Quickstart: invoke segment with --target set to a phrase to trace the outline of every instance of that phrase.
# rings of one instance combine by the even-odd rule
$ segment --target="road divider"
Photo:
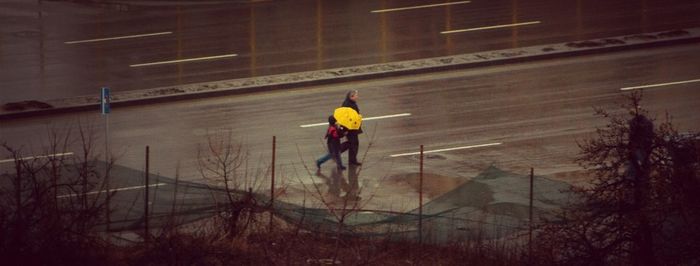
[[[370,117],[363,117],[362,120],[363,122],[366,121],[376,120],[400,117],[411,116],[411,113],[399,113],[401,114],[386,115],[382,116]],[[312,124],[300,125],[301,128],[315,127],[322,126],[327,126],[329,122],[325,122],[323,123],[318,123]]]
[[[676,85],[692,83],[700,82],[700,79],[693,79],[695,80],[690,80],[674,82],[663,83],[646,85],[637,86],[621,88],[620,90],[623,91],[639,89],[651,88],[658,87]]]
[[[109,190],[110,192],[123,191],[141,189],[145,188],[147,186],[133,186],[131,187],[127,187],[111,189]],[[78,196],[83,194],[74,193],[75,194],[70,194],[57,196],[57,198],[66,198]],[[98,191],[94,191],[86,193],[83,195],[89,195],[101,193],[104,193],[108,190],[102,190]],[[158,184],[154,184],[148,185],[149,189],[151,187],[156,187],[166,185],[166,183],[156,183]]]
[[[44,158],[55,157],[70,156],[74,154],[73,152],[67,152],[69,153],[65,153],[51,154],[47,155],[33,156],[21,158],[19,158],[20,161],[38,159]],[[6,163],[13,162],[16,160],[13,158],[8,159],[0,160],[0,163]]]
[[[67,41],[63,43],[65,44],[76,44],[85,43],[98,42],[115,40],[126,39],[139,38],[155,36],[172,34],[172,32],[168,31],[166,32],[161,32],[153,33],[141,34],[133,35],[121,36],[102,38],[84,40],[72,41]]]
[[[425,151],[423,153],[425,154],[430,153],[434,153],[450,151],[468,149],[479,148],[484,147],[501,145],[503,143],[487,143],[489,144],[484,144],[465,146],[449,148]],[[412,152],[408,153],[405,153],[390,155],[390,157],[399,157],[417,155],[421,153],[419,152]]]

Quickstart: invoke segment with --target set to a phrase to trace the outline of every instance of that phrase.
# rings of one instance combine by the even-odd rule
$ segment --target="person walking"
[[[345,170],[346,168],[342,163],[341,154],[342,150],[340,141],[345,134],[345,129],[341,126],[336,123],[337,122],[333,115],[328,117],[329,126],[328,126],[325,137],[327,141],[328,154],[327,154],[316,160],[316,167],[320,170],[321,165],[327,161],[332,158],[336,161],[337,167],[340,170]]]
[[[348,160],[350,165],[354,165],[358,166],[362,164],[357,160],[357,156],[359,148],[359,140],[358,135],[362,133],[361,126],[360,129],[354,130],[348,130],[346,135],[348,142],[349,156]],[[357,90],[352,90],[347,93],[344,102],[342,103],[342,107],[348,107],[354,109],[359,115],[360,113],[359,108],[357,104],[357,100],[359,99],[359,94]]]

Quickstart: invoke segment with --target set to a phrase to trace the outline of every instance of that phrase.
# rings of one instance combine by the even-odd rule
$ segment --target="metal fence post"
[[[146,146],[145,161],[145,182],[144,187],[145,185],[144,208],[144,239],[147,244],[150,238],[149,227],[149,146]]]
[[[534,175],[534,168],[531,168],[530,175],[530,186],[529,213],[529,238],[528,242],[529,254],[528,259],[531,265],[532,263],[532,244],[533,218],[533,197]]]
[[[272,143],[272,158],[271,173],[271,177],[270,208],[270,213],[269,228],[270,232],[272,231],[273,227],[273,220],[274,204],[275,182],[275,166],[276,140],[276,136],[273,136]]]
[[[420,147],[420,161],[419,182],[419,224],[418,228],[419,234],[419,244],[422,244],[422,220],[423,198],[423,172],[424,160],[423,162],[424,156],[424,147],[422,144]]]

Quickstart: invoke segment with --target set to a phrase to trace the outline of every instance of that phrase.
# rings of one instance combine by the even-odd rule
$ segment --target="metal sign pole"
[[[105,131],[105,174],[106,198],[106,230],[109,231],[111,222],[110,215],[111,210],[110,199],[111,196],[109,174],[109,123],[110,103],[111,96],[110,95],[110,89],[107,87],[101,87],[101,95],[100,99],[101,103],[101,112],[104,118],[105,126],[104,125]]]

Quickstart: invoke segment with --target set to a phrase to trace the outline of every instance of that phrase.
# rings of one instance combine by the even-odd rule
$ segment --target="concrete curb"
[[[513,63],[552,58],[582,55],[596,53],[617,51],[636,48],[654,47],[674,44],[689,43],[700,41],[700,28],[687,29],[631,35],[574,42],[535,46],[415,60],[311,71],[219,81],[113,93],[112,107],[117,107],[189,99],[284,89],[305,86],[311,86],[369,79],[457,69]],[[38,102],[13,103],[19,110],[0,109],[0,120],[87,110],[99,111],[99,98],[97,94],[90,96],[83,96]],[[24,105],[34,105],[23,109]]]

